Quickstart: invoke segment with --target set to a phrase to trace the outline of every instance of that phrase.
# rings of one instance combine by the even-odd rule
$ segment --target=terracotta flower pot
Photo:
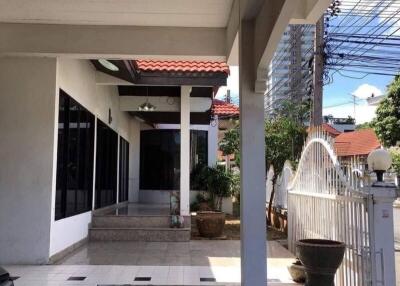
[[[345,250],[345,244],[341,242],[322,239],[303,239],[305,240],[300,240],[296,243],[297,255],[302,264],[304,265],[306,273],[306,282],[305,286],[334,286],[334,277],[337,270],[342,262]]]
[[[212,238],[215,237],[219,237],[222,235],[225,223],[225,213],[221,212],[213,211],[202,211],[197,213],[197,217],[196,221],[198,230],[200,235],[204,237]]]
[[[288,266],[289,275],[290,274],[294,282],[299,283],[304,283],[306,280],[305,268],[301,263],[300,261],[297,261]]]
[[[275,229],[279,230],[281,226],[280,219],[280,215],[277,211],[273,209],[273,214],[272,219],[273,225],[275,228]]]

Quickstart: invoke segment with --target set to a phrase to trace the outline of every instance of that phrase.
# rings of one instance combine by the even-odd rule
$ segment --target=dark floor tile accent
[[[283,282],[279,279],[267,279],[267,282]]]
[[[205,277],[201,277],[200,280],[200,282],[216,282],[216,278]]]
[[[151,281],[151,277],[135,277],[134,281]]]
[[[86,279],[86,277],[80,276],[72,276],[68,278],[67,281],[82,281]]]
[[[10,280],[13,281],[14,281],[20,278],[19,276],[10,276]]]

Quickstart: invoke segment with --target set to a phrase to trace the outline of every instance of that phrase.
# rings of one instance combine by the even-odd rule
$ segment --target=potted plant
[[[212,210],[208,211],[201,211],[197,213],[197,226],[201,236],[212,238],[221,236],[225,225],[225,213],[221,212],[223,198],[232,196],[233,184],[234,180],[231,172],[226,170],[221,166],[216,166],[214,167],[207,167],[203,169],[205,182],[212,206]]]

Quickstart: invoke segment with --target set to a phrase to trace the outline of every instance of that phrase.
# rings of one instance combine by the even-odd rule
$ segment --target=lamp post
[[[385,149],[378,149],[373,151],[368,155],[368,156],[367,160],[369,169],[375,172],[377,177],[377,182],[383,182],[383,174],[390,168],[392,163],[392,159],[390,153]]]

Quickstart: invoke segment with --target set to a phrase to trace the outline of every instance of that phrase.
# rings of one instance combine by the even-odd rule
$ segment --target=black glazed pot
[[[341,242],[337,241],[321,239],[304,239],[296,242],[297,256],[304,266],[306,273],[306,282],[305,286],[334,286],[334,276],[343,259],[345,250],[345,244]]]

